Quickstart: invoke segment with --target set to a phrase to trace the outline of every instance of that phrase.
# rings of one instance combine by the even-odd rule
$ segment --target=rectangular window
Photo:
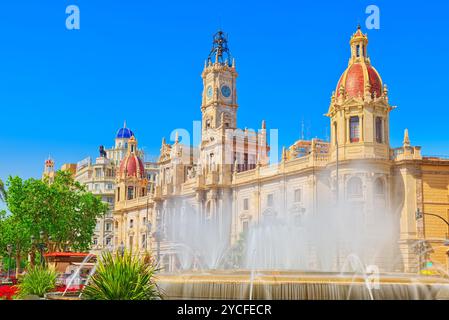
[[[146,234],[142,234],[142,247],[145,248],[147,247],[146,242]]]
[[[296,189],[294,192],[294,201],[295,203],[303,201],[302,200],[302,190],[300,189]]]
[[[120,187],[118,187],[117,190],[117,200],[119,203],[120,199]]]
[[[376,121],[375,125],[376,131],[376,142],[379,143],[383,143],[383,123],[382,118],[378,117],[376,117]]]
[[[245,210],[249,210],[249,200],[247,197],[245,200],[244,198],[243,205],[243,209]]]
[[[109,246],[111,245],[111,238],[106,238],[106,245]]]
[[[360,133],[359,122],[359,118],[358,116],[354,116],[350,118],[350,142],[359,142],[360,140]]]
[[[100,178],[101,176],[101,170],[102,169],[98,168],[96,169],[95,170],[95,177]]]
[[[106,223],[105,227],[105,231],[111,231],[112,229],[112,224],[110,223]]]
[[[356,48],[356,56],[359,57],[360,57],[360,45],[357,45]]]
[[[246,220],[244,222],[243,220],[242,226],[243,228],[243,232],[246,232],[248,229],[248,221]]]
[[[134,187],[128,187],[128,192],[127,199],[130,200],[134,198]]]
[[[267,197],[267,205],[268,207],[272,207],[274,203],[274,198],[273,194],[268,194]]]

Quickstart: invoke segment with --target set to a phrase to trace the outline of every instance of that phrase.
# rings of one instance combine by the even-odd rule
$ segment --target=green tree
[[[0,221],[0,254],[6,256],[8,255],[7,248],[8,244],[12,246],[12,252],[11,257],[14,257],[16,261],[15,265],[16,267],[16,275],[17,273],[22,259],[28,252],[30,248],[30,236],[29,229],[15,216],[12,215],[6,216],[4,212]]]
[[[87,191],[85,186],[74,180],[71,174],[65,171],[58,171],[55,176],[53,181],[49,186],[49,193],[48,198],[51,199],[48,213],[45,218],[45,222],[48,228],[44,229],[47,233],[51,235],[57,246],[55,250],[61,251],[68,247],[74,250],[84,251],[90,248],[91,243],[97,219],[108,211],[109,207],[98,197]]]
[[[18,177],[9,177],[7,183],[6,202],[10,215],[3,214],[0,218],[0,254],[5,253],[7,244],[13,244],[13,251],[17,261],[16,265],[20,265],[19,261],[30,252],[34,254],[35,249],[31,242],[31,237],[39,239],[41,232],[46,235],[44,242],[47,248],[52,251],[75,250],[85,251],[89,249],[97,218],[106,213],[108,209],[108,205],[102,202],[100,198],[88,192],[84,186],[74,180],[70,172],[58,171],[55,176],[53,182],[34,179],[23,180]]]
[[[5,202],[6,200],[6,191],[5,186],[2,180],[0,178],[0,201]]]

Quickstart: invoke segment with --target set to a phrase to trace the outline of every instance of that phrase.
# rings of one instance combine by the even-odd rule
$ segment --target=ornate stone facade
[[[387,86],[383,84],[381,77],[371,64],[367,48],[369,38],[358,29],[350,40],[351,55],[347,69],[340,78],[327,113],[331,126],[331,142],[316,139],[309,141],[297,141],[289,149],[284,149],[280,163],[270,163],[266,125],[263,121],[259,132],[237,128],[237,74],[235,60],[231,59],[224,34],[219,31],[214,38],[214,46],[201,74],[203,79],[201,141],[200,146],[194,147],[181,143],[177,134],[173,145],[162,141],[159,160],[159,172],[155,187],[148,192],[143,192],[147,179],[138,175],[128,177],[122,169],[117,181],[115,212],[115,245],[121,244],[135,253],[143,254],[149,250],[155,251],[167,270],[175,270],[179,262],[174,254],[178,244],[173,242],[166,227],[172,221],[179,219],[185,210],[193,211],[204,220],[214,220],[219,226],[219,232],[228,233],[230,243],[236,242],[240,233],[267,216],[285,212],[298,216],[315,214],[335,203],[343,202],[361,214],[368,224],[388,216],[397,224],[396,240],[397,251],[385,249],[385,255],[398,255],[398,262],[384,269],[416,273],[431,256],[416,249],[429,233],[439,235],[438,242],[442,247],[442,239],[447,236],[447,226],[438,224],[428,218],[418,219],[416,212],[431,211],[447,217],[449,210],[449,161],[435,158],[422,158],[420,147],[412,147],[406,131],[402,148],[392,149],[390,145],[389,113],[396,108],[390,105]],[[447,254],[441,246],[433,257],[447,269]],[[123,191],[130,187],[139,189],[129,198]]]

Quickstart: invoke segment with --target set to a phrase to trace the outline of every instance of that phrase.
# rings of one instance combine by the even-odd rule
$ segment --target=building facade
[[[117,176],[114,216],[114,243],[142,255],[150,250],[156,252],[164,268],[169,271],[176,270],[182,262],[176,253],[181,244],[176,242],[176,233],[168,227],[177,221],[182,221],[185,212],[194,212],[203,221],[213,221],[214,232],[226,235],[230,245],[236,242],[244,231],[271,216],[290,214],[298,219],[330,210],[334,204],[344,204],[349,211],[359,212],[368,233],[377,222],[388,219],[393,221],[395,246],[384,248],[381,255],[399,257],[393,265],[387,265],[382,256],[375,262],[383,269],[390,271],[415,272],[422,270],[429,261],[434,261],[448,270],[447,239],[448,227],[442,220],[448,220],[449,208],[449,161],[439,158],[422,157],[420,147],[412,146],[406,130],[402,147],[392,148],[390,144],[390,113],[396,108],[390,104],[387,87],[371,62],[368,52],[368,38],[359,27],[350,40],[350,57],[348,65],[338,82],[326,115],[330,120],[331,133],[330,142],[317,139],[296,141],[291,147],[283,149],[281,161],[270,164],[265,120],[257,132],[237,128],[237,71],[235,61],[230,55],[225,35],[219,31],[214,37],[213,47],[202,72],[203,88],[201,108],[202,120],[200,145],[193,147],[181,143],[177,134],[173,145],[162,141],[154,186],[150,189],[143,162],[137,151],[137,140],[128,142],[127,154],[121,163]],[[374,254],[367,249],[366,256]]]

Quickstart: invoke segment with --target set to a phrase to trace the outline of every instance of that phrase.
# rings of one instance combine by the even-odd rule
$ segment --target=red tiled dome
[[[120,177],[135,177],[141,179],[145,178],[144,177],[144,165],[142,160],[133,153],[127,155],[121,162],[119,171]]]
[[[353,64],[344,72],[339,81],[337,86],[336,93],[338,98],[341,94],[340,89],[343,85],[347,97],[363,97],[365,92],[366,80],[369,81],[370,87],[370,92],[373,96],[380,97],[382,93],[382,81],[378,73],[375,68],[368,64],[363,62],[359,62]]]

